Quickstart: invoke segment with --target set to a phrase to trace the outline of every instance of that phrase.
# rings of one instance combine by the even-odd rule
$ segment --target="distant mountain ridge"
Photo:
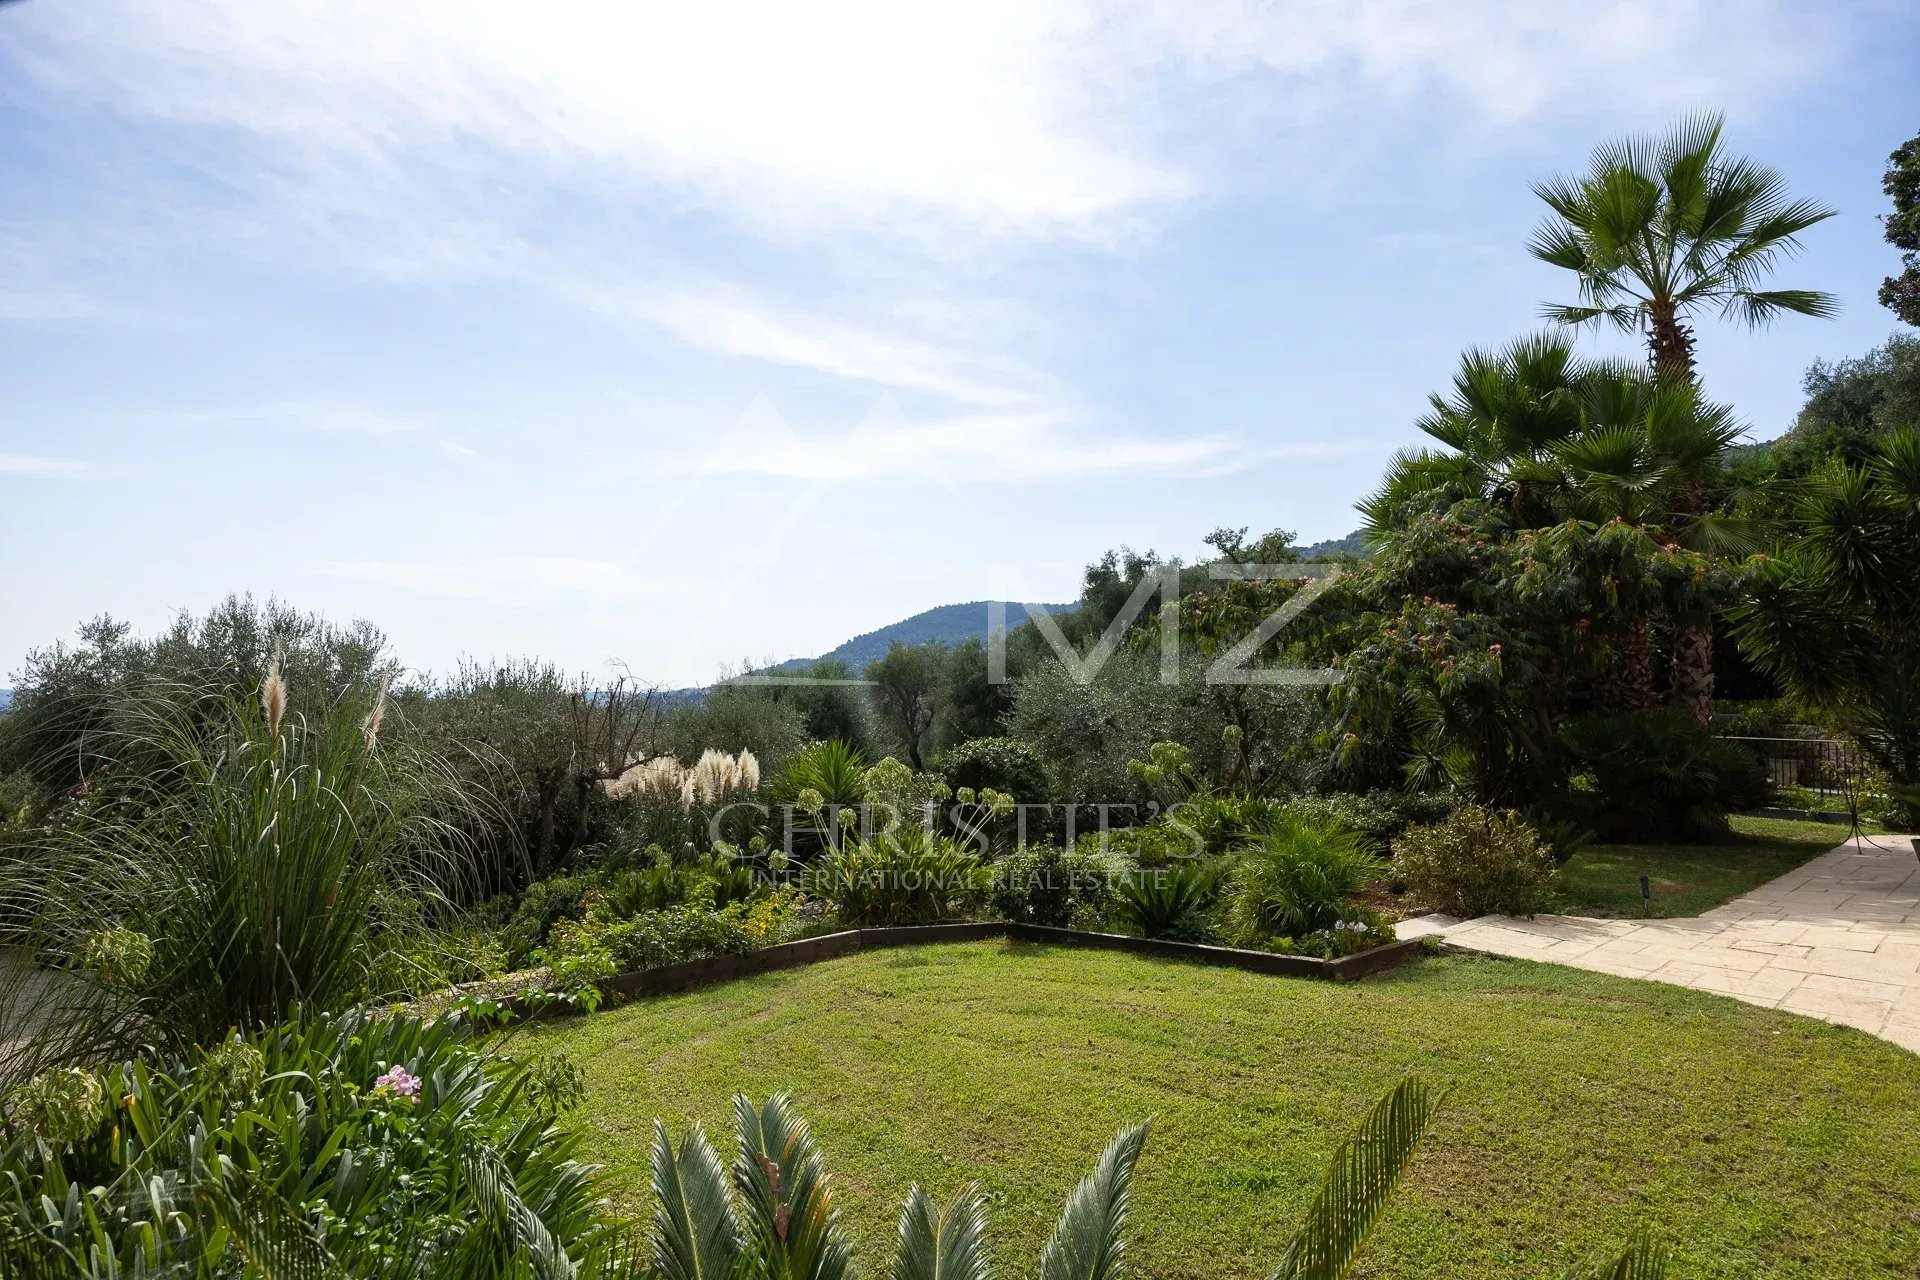
[[[873,631],[853,637],[825,654],[812,658],[797,658],[776,665],[772,670],[791,670],[824,660],[842,661],[856,676],[862,674],[867,664],[885,655],[891,644],[915,645],[934,641],[953,646],[970,639],[988,640],[990,612],[994,602],[984,600],[938,606]],[[1028,619],[1027,606],[1018,602],[998,602],[1004,607],[1006,628],[1012,630]],[[1031,607],[1055,613],[1075,607],[1072,602],[1060,604],[1036,604]]]

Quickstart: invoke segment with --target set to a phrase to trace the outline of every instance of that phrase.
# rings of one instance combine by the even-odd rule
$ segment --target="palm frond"
[[[987,1245],[984,1203],[976,1183],[968,1186],[946,1207],[937,1206],[917,1185],[910,1192],[899,1221],[897,1250],[891,1280],[992,1280],[992,1267]]]
[[[1354,1134],[1337,1150],[1322,1186],[1274,1275],[1274,1280],[1337,1280],[1346,1275],[1363,1243],[1381,1215],[1438,1109],[1443,1094],[1419,1080],[1404,1080],[1376,1104]]]
[[[1597,1264],[1570,1272],[1567,1280],[1664,1280],[1668,1273],[1669,1253],[1655,1244],[1650,1236],[1638,1232],[1623,1251]]]
[[[721,1161],[699,1126],[694,1126],[676,1152],[664,1124],[656,1121],[651,1161],[651,1184],[655,1200],[654,1263],[663,1280],[732,1280],[742,1271],[744,1258],[740,1226]]]
[[[738,1148],[734,1174],[745,1208],[745,1225],[765,1255],[778,1260],[773,1270],[785,1280],[841,1280],[850,1270],[850,1247],[833,1206],[830,1181],[806,1121],[794,1115],[787,1094],[775,1094],[759,1107],[742,1093],[733,1098]]]
[[[1143,1124],[1124,1130],[1105,1147],[1094,1168],[1071,1192],[1061,1218],[1043,1251],[1039,1280],[1118,1280],[1127,1274],[1127,1218],[1131,1202],[1129,1182],[1150,1127]]]

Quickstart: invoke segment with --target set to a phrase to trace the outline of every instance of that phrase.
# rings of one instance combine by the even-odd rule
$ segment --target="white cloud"
[[[331,401],[285,401],[268,404],[169,414],[166,419],[181,426],[240,427],[268,426],[384,438],[416,432],[424,424],[413,416]]]
[[[972,353],[952,346],[924,342],[912,336],[785,307],[737,288],[712,288],[704,292],[680,288],[639,288],[623,290],[591,289],[586,294],[598,310],[661,327],[689,345],[721,355],[738,356],[898,389],[928,392],[962,404],[995,407],[1037,404],[1049,395],[1048,381],[1015,361]]]
[[[1217,474],[1246,459],[1245,450],[1220,437],[1153,439],[1119,437],[1090,432],[1045,413],[976,414],[930,419],[910,419],[890,396],[883,395],[861,422],[848,431],[828,434],[796,432],[765,397],[758,398],[732,430],[722,433],[709,451],[681,459],[681,469],[710,474],[759,474],[806,480],[858,480],[902,476],[957,482],[1028,483],[1093,474],[1122,474],[1176,478]]]
[[[531,6],[506,0],[418,0],[402,6],[366,0],[259,5],[246,0],[203,0],[159,9],[132,3],[33,17],[39,75],[115,110],[178,124],[227,127],[270,143],[309,172],[437,161],[466,169],[485,153],[510,153],[541,168],[595,167],[605,178],[633,177],[760,221],[943,217],[985,227],[1071,229],[1184,190],[1180,176],[1108,138],[1080,64],[1089,15],[1011,0],[947,7],[874,2],[829,6],[727,3],[621,6],[571,0]]]
[[[85,474],[91,470],[90,465],[82,460],[67,458],[0,453],[0,474],[42,478],[68,478]]]
[[[351,581],[394,587],[425,595],[475,601],[498,606],[532,609],[629,602],[685,596],[686,582],[644,576],[623,565],[603,559],[557,556],[517,556],[406,560],[365,559],[336,562],[329,567],[334,576]]]

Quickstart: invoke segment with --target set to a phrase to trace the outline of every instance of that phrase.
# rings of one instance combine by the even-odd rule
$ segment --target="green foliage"
[[[791,1276],[798,1280],[839,1280],[853,1272],[849,1237],[835,1207],[834,1188],[808,1126],[792,1115],[790,1099],[779,1093],[760,1105],[739,1094],[734,1099],[735,1158],[730,1175],[697,1124],[676,1148],[663,1124],[656,1122],[650,1162],[655,1213],[650,1251],[653,1270],[669,1280],[718,1280],[745,1275]],[[1348,1275],[1432,1123],[1442,1095],[1419,1080],[1407,1079],[1381,1098],[1336,1152],[1305,1215],[1286,1241],[1273,1280],[1339,1280]],[[1118,1133],[1071,1192],[1040,1257],[1040,1280],[1122,1280],[1132,1273],[1132,1181],[1150,1129],[1139,1124]],[[891,1280],[989,1280],[991,1271],[984,1198],[975,1183],[943,1208],[916,1186],[910,1190],[896,1230]],[[1641,1238],[1596,1274],[1621,1280],[1660,1280],[1666,1256]]]
[[[1126,928],[1145,937],[1200,942],[1209,940],[1213,931],[1208,916],[1227,866],[1220,861],[1184,860],[1162,867],[1142,868],[1116,883],[1114,917]]]
[[[941,677],[940,703],[936,713],[941,738],[950,743],[961,744],[973,739],[995,737],[1003,732],[1003,720],[1011,706],[1011,687],[1008,681],[991,679],[989,656],[986,647],[978,637],[969,637],[947,650]]]
[[[1047,843],[1026,845],[993,864],[989,904],[995,915],[1011,921],[1058,927],[1097,928],[1109,911],[1118,886],[1133,868],[1125,854],[1100,847],[1098,835],[1086,837],[1071,849]]]
[[[733,754],[750,751],[768,776],[777,776],[787,759],[800,749],[805,739],[802,704],[795,699],[793,689],[779,685],[733,680],[720,682],[697,700],[681,704],[668,711],[662,735],[668,752],[683,760],[695,760],[709,748]]]
[[[1154,742],[1176,742],[1191,746],[1196,770],[1206,779],[1218,774],[1224,746],[1223,723],[1205,699],[1204,666],[1194,663],[1183,664],[1180,685],[1162,684],[1157,663],[1130,649],[1122,647],[1088,684],[1079,684],[1062,664],[1049,658],[1016,681],[1008,735],[1027,743],[1050,765],[1061,795],[1074,803],[1148,804],[1153,792],[1132,775],[1128,762],[1147,759]]]
[[[1883,281],[1878,294],[1879,301],[1907,324],[1920,326],[1920,135],[1898,146],[1890,156],[1883,180],[1883,190],[1892,202],[1893,212],[1883,218],[1885,239],[1901,252],[1903,271]]]
[[[870,710],[862,690],[855,682],[855,673],[844,661],[829,657],[781,674],[829,683],[794,684],[786,690],[799,712],[803,733],[808,740],[816,742],[839,740],[865,751],[872,736]]]
[[[1777,172],[1722,151],[1722,117],[1706,113],[1682,121],[1658,138],[1631,137],[1596,149],[1586,174],[1538,183],[1534,190],[1553,212],[1530,244],[1535,257],[1576,274],[1580,303],[1545,308],[1546,317],[1567,324],[1609,323],[1626,333],[1648,333],[1660,372],[1692,373],[1692,339],[1682,325],[1701,307],[1712,307],[1753,327],[1785,312],[1830,317],[1838,305],[1830,295],[1810,290],[1772,290],[1762,287],[1775,261],[1798,250],[1799,234],[1835,214],[1812,200],[1791,200]]]
[[[1296,797],[1286,802],[1286,810],[1297,817],[1330,821],[1359,833],[1376,849],[1383,848],[1409,826],[1442,820],[1458,805],[1458,797],[1446,792],[1415,792],[1378,790],[1362,793],[1340,792]]]
[[[1451,914],[1468,918],[1493,913],[1531,915],[1540,904],[1555,866],[1538,834],[1516,812],[1498,812],[1476,805],[1465,805],[1443,823],[1410,829],[1396,840],[1392,873],[1422,899]]]
[[[43,1077],[11,1098],[0,1153],[0,1272],[10,1275],[127,1274],[457,1277],[555,1275],[580,1267],[614,1230],[570,1129],[553,1127],[529,1068],[485,1052],[456,1018],[428,1024],[409,1019],[322,1018],[235,1037],[155,1066],[133,1061],[95,1073],[68,1071]]]
[[[923,769],[932,740],[935,719],[941,698],[947,655],[942,645],[906,646],[894,641],[885,656],[868,664],[865,672],[880,722],[904,750],[915,772]]]
[[[276,654],[291,695],[290,715],[316,720],[338,699],[379,684],[398,673],[384,636],[365,621],[342,627],[269,598],[263,605],[249,596],[230,596],[200,617],[183,612],[161,633],[148,639],[134,636],[129,625],[103,615],[79,627],[77,643],[59,643],[29,652],[14,682],[11,711],[0,719],[0,774],[24,769],[43,790],[63,790],[86,785],[104,765],[123,774],[148,757],[155,703],[164,703],[173,717],[199,726],[224,722],[228,705],[252,699]]]
[[[977,854],[942,835],[931,835],[923,828],[903,824],[891,831],[845,842],[841,848],[823,855],[803,872],[802,889],[831,903],[842,923],[854,927],[937,923],[966,917],[984,901],[992,880],[992,870]]]
[[[1416,1079],[1407,1079],[1376,1103],[1356,1131],[1335,1153],[1322,1184],[1273,1275],[1273,1280],[1336,1280],[1348,1274],[1364,1242],[1384,1210],[1440,1106],[1442,1094]]]
[[[175,697],[151,701],[139,743],[153,770],[119,778],[14,851],[0,878],[10,898],[11,942],[77,963],[76,978],[92,985],[97,1010],[105,1019],[138,1018],[153,1036],[179,1043],[217,1039],[229,1028],[277,1021],[297,1007],[333,1011],[370,994],[377,956],[458,891],[473,867],[463,795],[438,761],[393,731],[383,689],[345,694],[317,721],[291,715],[278,673],[272,673],[261,702],[184,713]],[[0,998],[12,1017],[29,1017],[35,986]],[[62,1029],[72,1036],[108,1030],[88,1021],[62,1018]]]
[[[795,804],[804,793],[811,792],[818,798],[810,802],[814,807],[845,808],[859,805],[866,797],[866,758],[856,746],[841,738],[812,743],[798,752],[786,764],[772,788],[772,796],[778,803]]]
[[[1572,720],[1562,727],[1561,742],[1573,763],[1572,816],[1614,839],[1653,840],[1724,833],[1728,811],[1757,806],[1766,800],[1767,782],[1759,763],[1744,747],[1712,735],[1681,710],[1666,709],[1639,715]]]
[[[1856,739],[1905,804],[1908,822],[1920,816],[1920,717],[1920,429],[1899,429],[1884,437],[1865,466],[1834,465],[1805,497],[1788,527],[1790,540],[1779,555],[1758,560],[1750,596],[1733,611],[1734,631],[1746,655],[1798,697],[1836,717]]]
[[[1005,737],[976,737],[948,749],[936,760],[936,766],[949,788],[956,792],[965,787],[975,790],[990,789],[1009,795],[1020,804],[1045,804],[1053,798],[1053,783],[1044,760],[1028,743]]]
[[[1331,821],[1299,816],[1282,811],[1259,825],[1239,854],[1229,893],[1228,921],[1236,941],[1244,945],[1264,945],[1277,938],[1298,939],[1335,928],[1354,915],[1348,901],[1381,867],[1358,834]]]

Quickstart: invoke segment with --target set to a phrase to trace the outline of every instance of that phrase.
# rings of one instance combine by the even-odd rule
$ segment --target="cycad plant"
[[[669,1280],[734,1280],[766,1276],[803,1280],[842,1280],[852,1272],[851,1250],[833,1201],[833,1187],[806,1122],[795,1117],[784,1094],[760,1104],[735,1096],[736,1154],[730,1170],[697,1125],[676,1147],[663,1124],[656,1123],[651,1168],[655,1213],[651,1237],[630,1260],[633,1274],[654,1274]],[[1337,1280],[1349,1274],[1434,1118],[1442,1096],[1427,1084],[1409,1079],[1385,1094],[1335,1153],[1315,1198],[1285,1245],[1271,1280]],[[1132,1178],[1150,1129],[1144,1123],[1120,1131],[1071,1193],[1039,1260],[1040,1280],[1121,1280],[1138,1272],[1131,1255]],[[900,1212],[891,1280],[989,1280],[994,1273],[984,1195],[972,1184],[943,1206],[915,1185]],[[1583,1274],[1599,1280],[1657,1280],[1666,1274],[1666,1254],[1642,1238]]]
[[[1226,863],[1179,857],[1165,867],[1141,868],[1116,882],[1114,912],[1122,924],[1145,937],[1200,941],[1207,930],[1206,912],[1216,898]]]

